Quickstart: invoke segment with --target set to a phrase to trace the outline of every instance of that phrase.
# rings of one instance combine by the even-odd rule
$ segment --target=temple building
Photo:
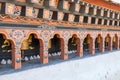
[[[22,64],[28,61],[39,60],[37,61],[41,64],[48,64],[51,59],[55,60],[57,59],[68,60],[70,55],[73,54],[77,56],[82,57],[90,54],[91,55],[95,55],[96,53],[103,54],[107,51],[119,50],[120,46],[120,4],[112,2],[113,1],[107,0],[0,0],[0,66],[5,65],[11,65],[13,69],[18,69],[22,68]]]

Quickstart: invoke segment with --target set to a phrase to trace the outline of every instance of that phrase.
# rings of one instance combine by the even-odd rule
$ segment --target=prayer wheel
[[[24,40],[21,46],[21,50],[28,50],[29,49],[29,45],[28,40]]]
[[[105,39],[105,42],[109,42],[109,38],[107,36]]]

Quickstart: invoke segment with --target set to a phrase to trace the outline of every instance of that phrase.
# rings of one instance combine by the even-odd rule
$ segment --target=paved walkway
[[[120,51],[115,51],[113,52],[112,52],[95,56],[90,57],[86,58],[79,58],[77,57],[67,61],[60,61],[60,63],[56,62],[50,64],[52,65],[46,65],[44,66],[38,65],[30,67],[28,68],[30,69],[15,70],[7,71],[9,72],[3,75],[0,75],[0,80],[120,80]]]

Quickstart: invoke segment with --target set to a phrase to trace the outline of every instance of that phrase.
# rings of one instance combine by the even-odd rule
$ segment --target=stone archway
[[[95,40],[95,52],[102,52],[103,44],[103,39],[99,33]]]
[[[43,41],[37,37],[36,34],[31,34],[29,35],[28,39],[23,40],[22,45],[21,45],[21,57],[22,57],[22,60],[23,62],[36,62],[37,61],[37,62],[40,61],[40,58],[42,58],[43,56],[41,56],[43,54]],[[40,57],[41,56],[41,57]]]
[[[64,57],[64,41],[62,37],[61,39],[59,34],[55,34],[54,37],[49,40],[48,45],[48,49],[49,59],[52,60],[59,59]]]
[[[14,43],[12,43],[12,40],[7,39],[5,35],[4,34],[0,34],[0,65],[1,63],[4,67],[5,64],[9,64],[10,65],[11,63],[14,68],[14,60],[15,62],[14,57],[15,57],[14,54]]]
[[[87,33],[87,35],[84,40],[83,43],[83,55],[88,55],[88,53],[93,54],[94,54],[94,49],[93,51],[94,45],[93,46],[94,43],[92,38],[89,33],[88,35]]]
[[[74,35],[73,33],[72,37],[68,40],[68,51],[69,55],[73,54],[71,55],[75,54],[73,55],[78,55],[79,57],[80,53],[80,40],[75,33]]]
[[[112,49],[112,43],[111,38],[109,34],[107,34],[106,38],[105,36],[105,40],[104,44],[105,42],[104,46],[105,44],[105,49],[103,50],[107,51],[111,51]]]
[[[114,50],[118,49],[118,45],[119,46],[118,42],[118,40],[119,42],[118,37],[116,33],[113,37],[112,42],[112,49]]]

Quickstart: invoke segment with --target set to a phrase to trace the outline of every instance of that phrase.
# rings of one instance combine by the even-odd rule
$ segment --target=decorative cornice
[[[83,23],[77,22],[61,21],[51,20],[36,18],[37,19],[32,18],[19,16],[5,15],[0,15],[0,22],[5,23],[12,23],[22,25],[20,24],[31,25],[45,25],[46,27],[46,25],[51,27],[54,26],[59,26],[72,27],[70,26],[74,27],[87,28],[87,27],[90,28],[100,28],[98,29],[104,28],[109,29],[120,30],[120,29],[119,25],[118,27],[112,26],[98,25],[94,24],[90,24],[86,23],[87,24]],[[55,29],[53,28],[49,28],[47,27],[43,28],[43,26],[40,28],[45,29]]]

